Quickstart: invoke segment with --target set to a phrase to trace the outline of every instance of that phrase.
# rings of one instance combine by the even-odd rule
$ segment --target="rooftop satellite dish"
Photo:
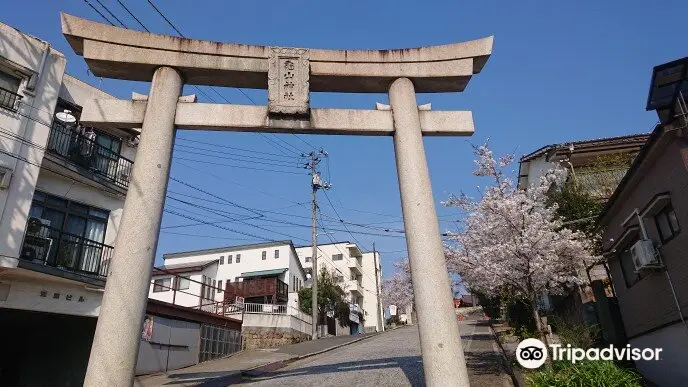
[[[70,110],[65,109],[63,112],[60,112],[56,113],[56,118],[60,121],[67,124],[71,124],[76,122],[76,116],[72,115]]]

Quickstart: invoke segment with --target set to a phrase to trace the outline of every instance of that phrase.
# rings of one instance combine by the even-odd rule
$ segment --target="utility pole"
[[[318,276],[317,265],[317,215],[317,201],[316,194],[318,189],[328,189],[331,185],[323,182],[317,170],[317,166],[320,162],[322,157],[327,157],[327,152],[321,149],[318,153],[314,151],[307,155],[301,155],[310,159],[305,168],[310,169],[311,175],[312,201],[312,274],[311,276],[312,280],[312,340],[318,339],[317,325],[318,321],[317,283]]]
[[[375,242],[373,242],[373,252],[375,271],[376,292],[377,302],[377,309],[376,311],[378,323],[378,333],[383,331],[384,324],[383,320],[384,316],[381,312],[381,305],[380,294],[379,279],[378,262],[376,249]]]

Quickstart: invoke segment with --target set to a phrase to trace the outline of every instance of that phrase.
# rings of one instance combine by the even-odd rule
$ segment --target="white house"
[[[114,98],[103,91],[65,73],[66,58],[47,42],[0,23],[0,328],[0,340],[15,353],[0,356],[0,380],[18,380],[17,384],[80,385],[87,362],[106,278],[136,152],[134,139],[139,132],[114,129],[82,128],[79,123],[82,107],[89,98]],[[50,372],[35,372],[33,364],[53,364]],[[17,335],[23,331],[32,333],[28,335]]]
[[[286,305],[290,299],[289,293],[293,293],[291,297],[292,301],[297,299],[296,294],[304,285],[306,279],[304,271],[291,241],[279,241],[164,254],[164,265],[155,270],[149,293],[150,298],[190,307],[196,307],[219,302],[234,302],[237,296],[244,298],[246,303]]]
[[[368,252],[364,254],[355,243],[347,242],[338,242],[327,244],[318,245],[318,272],[323,267],[327,268],[345,291],[348,299],[352,306],[352,311],[350,318],[353,322],[358,322],[358,312],[362,312],[364,321],[362,326],[353,327],[352,333],[367,331],[383,331],[383,310],[379,300],[381,281],[381,267],[379,253]],[[309,273],[312,269],[312,246],[305,246],[295,249],[303,266]]]

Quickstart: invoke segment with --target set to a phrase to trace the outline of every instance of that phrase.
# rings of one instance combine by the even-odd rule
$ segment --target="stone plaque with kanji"
[[[268,74],[268,109],[271,114],[304,115],[309,114],[309,54],[308,49],[296,48],[270,47]]]

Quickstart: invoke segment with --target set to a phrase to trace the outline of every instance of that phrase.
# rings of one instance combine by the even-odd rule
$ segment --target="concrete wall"
[[[376,258],[372,252],[363,254],[362,262],[363,272],[367,274],[372,272],[372,275],[364,275],[362,279],[362,287],[376,293],[372,294],[364,290],[363,305],[361,305],[364,311],[364,327],[371,329],[373,328],[377,329],[384,326],[383,318],[384,314],[382,303],[378,303],[378,298],[381,291],[382,275],[380,256],[377,252],[377,257]],[[375,265],[378,264],[377,279],[377,284],[375,280]]]
[[[63,54],[51,48],[41,41],[4,24],[0,23],[0,66],[6,71],[22,79],[17,93],[23,96],[18,113],[0,108],[0,128],[40,147],[45,147],[66,64],[66,60]],[[0,189],[0,265],[11,266],[13,262],[6,259],[15,259],[14,266],[19,255],[26,223],[40,167],[43,157],[42,150],[3,136],[0,140],[0,149],[25,160],[29,160],[31,164],[5,154],[0,154],[0,167],[8,169],[13,172],[8,189]],[[49,55],[41,69],[41,60],[46,49]],[[36,82],[35,90],[29,90],[32,82]]]
[[[622,223],[636,207],[641,210],[659,193],[669,193],[681,230],[678,235],[659,249],[663,261],[673,280],[676,293],[684,315],[688,315],[688,261],[685,254],[688,249],[688,202],[686,194],[688,190],[688,168],[681,154],[688,151],[688,143],[680,138],[668,141],[669,135],[664,135],[668,144],[656,146],[643,163],[643,168],[638,170],[622,195],[616,201],[617,205],[610,212],[604,224],[603,241],[608,241],[612,238],[618,241],[625,229]],[[630,287],[626,285],[618,256],[614,255],[610,258],[610,271],[627,334],[629,338],[677,320],[679,315],[668,281],[662,272],[648,275]],[[644,223],[651,239],[658,245],[660,240],[654,219],[647,219]],[[620,246],[616,249],[619,253],[628,246]],[[628,226],[637,226],[637,221],[633,220]]]
[[[681,323],[677,323],[631,340],[630,343],[633,347],[642,348],[661,348],[660,361],[636,361],[635,364],[639,371],[647,378],[659,386],[677,386],[684,385],[688,379],[688,353],[685,348],[688,348],[688,334],[685,326]]]
[[[98,317],[102,298],[102,292],[97,290],[87,290],[83,283],[66,280],[59,281],[54,277],[48,275],[36,274],[34,278],[20,277],[3,277],[0,281],[0,308],[45,312],[68,315]]]

